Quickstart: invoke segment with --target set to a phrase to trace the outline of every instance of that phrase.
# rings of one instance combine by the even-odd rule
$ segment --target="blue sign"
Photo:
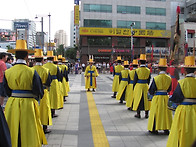
[[[14,30],[19,29],[28,29],[29,23],[27,22],[14,22]]]
[[[74,0],[74,4],[79,5],[79,0]]]

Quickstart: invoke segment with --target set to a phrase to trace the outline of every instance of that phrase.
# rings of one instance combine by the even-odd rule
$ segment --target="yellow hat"
[[[89,59],[88,63],[89,62],[90,63],[94,63],[93,59]]]
[[[35,49],[36,53],[35,51],[34,57],[37,58],[43,58],[43,53],[42,49]]]
[[[119,56],[118,55],[117,60],[121,60],[121,56]]]
[[[57,56],[54,56],[54,58],[53,62],[58,62],[58,60]]]
[[[47,57],[54,57],[53,52],[54,51],[47,51]]]
[[[138,60],[136,59],[134,59],[132,63],[132,65],[138,65]]]
[[[27,47],[26,40],[16,40],[16,48],[14,49],[7,50],[9,51],[7,52],[14,53],[17,51],[25,51],[29,53],[36,53],[34,52],[36,51],[27,49]]]
[[[65,57],[62,57],[62,62],[65,62],[66,58],[65,60]]]
[[[186,56],[185,58],[184,67],[187,68],[196,68],[195,63],[195,57],[193,56]]]
[[[167,59],[165,58],[161,58],[160,57],[158,66],[161,67],[167,67]]]
[[[140,54],[140,60],[146,60],[146,54]]]
[[[127,65],[129,65],[129,61],[124,61],[124,66]]]
[[[63,59],[62,55],[58,55],[58,59]]]

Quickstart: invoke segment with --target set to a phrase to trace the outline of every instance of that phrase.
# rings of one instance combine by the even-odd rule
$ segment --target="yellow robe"
[[[18,147],[18,143],[19,127],[20,129],[21,147],[41,147],[43,143],[44,144],[48,144],[47,143],[43,130],[40,119],[40,115],[39,106],[37,101],[33,96],[29,96],[29,98],[25,98],[13,96],[12,96],[8,98],[5,109],[5,115],[9,128],[11,137],[12,147]],[[13,94],[13,90],[22,91],[31,91],[33,87],[33,79],[35,72],[35,70],[25,65],[21,64],[16,64],[16,65],[9,69],[5,71],[5,78],[9,87],[12,91],[12,95]],[[21,92],[21,96],[23,94],[27,95],[28,94],[22,93]],[[42,84],[41,82],[40,80],[40,84]],[[19,92],[18,95],[20,94]]]
[[[93,64],[92,66],[88,65],[86,68],[84,75],[85,77],[85,89],[93,88],[96,89],[96,77],[99,75],[95,66]]]
[[[168,102],[169,96],[167,95],[167,91],[171,85],[171,77],[165,74],[159,74],[158,76],[154,77],[154,82],[156,82],[151,84],[156,84],[156,87],[157,89],[154,96],[153,97],[150,110],[150,114],[148,122],[148,130],[153,131],[153,127],[154,121],[155,119],[155,130],[170,130],[172,122],[172,111],[168,109]],[[164,95],[162,94],[165,93]]]
[[[119,89],[117,93],[116,99],[119,100],[120,100],[122,96],[125,91],[128,84],[128,79],[129,71],[131,70],[128,69],[123,70],[121,72],[121,76],[122,78],[120,82]]]
[[[50,103],[49,94],[48,87],[45,86],[44,90],[44,94],[43,98],[40,101],[40,117],[42,125],[52,125],[52,121],[51,112]],[[40,77],[42,81],[42,82],[44,86],[48,78],[49,74],[49,70],[46,68],[42,66],[36,65],[32,68],[36,70]]]
[[[127,87],[125,96],[126,106],[128,107],[132,107],[133,99],[133,82],[135,73],[135,69],[134,69],[130,71],[129,74],[130,81]]]
[[[114,92],[118,92],[119,88],[119,78],[120,72],[125,68],[121,65],[116,65],[115,68],[115,73],[113,81],[112,90]]]
[[[148,68],[144,67],[139,67],[141,68],[136,69],[137,77],[138,75],[138,80],[134,88],[133,97],[134,98],[133,103],[133,110],[135,111],[137,110],[141,100],[141,99],[143,95],[144,101],[144,109],[145,111],[149,110],[150,106],[149,108],[149,102],[147,96],[148,88],[148,84],[147,82],[143,83],[139,82],[139,80],[143,80],[145,81],[149,79],[150,75],[150,70]]]
[[[168,147],[191,147],[196,138],[196,123],[195,125],[196,119],[196,103],[194,104],[185,104],[182,102],[177,108],[175,111],[175,113],[172,125],[170,134],[168,139],[167,146]],[[186,77],[186,78],[179,81],[180,88],[184,97],[184,100],[189,99],[196,99],[196,79],[193,77]],[[179,86],[177,86],[176,91],[178,87]]]

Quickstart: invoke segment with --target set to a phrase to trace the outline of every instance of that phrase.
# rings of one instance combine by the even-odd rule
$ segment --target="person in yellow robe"
[[[138,60],[136,59],[134,59],[132,63],[133,68],[129,73],[129,83],[127,87],[125,97],[126,105],[128,108],[128,110],[132,110],[133,98],[133,83],[135,72],[138,66]]]
[[[151,77],[150,72],[150,71],[146,66],[146,55],[144,54],[140,54],[140,58],[139,63],[140,61],[140,66],[135,72],[133,84],[134,89],[133,96],[133,110],[138,112],[137,113],[135,116],[137,118],[141,118],[140,111],[143,110],[145,111],[145,118],[148,118],[149,105],[148,96],[147,98],[148,90],[148,85],[150,82]]]
[[[62,69],[64,69],[63,74],[63,78],[64,76],[63,81],[65,81],[65,89],[66,87],[65,92],[65,97],[68,97],[68,93],[70,92],[69,79],[68,74],[69,74],[68,70],[68,66],[66,65],[68,62],[65,58],[64,56],[62,59],[62,64],[64,68]],[[66,102],[66,99],[65,100]]]
[[[48,69],[44,67],[43,66],[43,54],[42,49],[35,49],[36,53],[34,54],[35,60],[36,62],[34,67],[32,68],[36,70],[40,77],[42,81],[42,83],[44,87],[44,95],[42,99],[40,101],[40,116],[41,122],[43,126],[44,132],[46,134],[51,132],[51,130],[47,129],[47,125],[52,125],[51,109],[50,106],[49,92],[49,88],[51,83],[51,77]]]
[[[114,92],[112,97],[111,95],[112,98],[116,98],[117,93],[119,89],[119,85],[120,81],[119,83],[119,77],[120,73],[124,68],[121,64],[121,56],[118,56],[117,59],[117,64],[114,68],[113,72],[114,80],[113,78],[112,92]]]
[[[33,69],[27,66],[28,57],[28,53],[34,53],[34,51],[27,49],[26,40],[16,40],[16,48],[8,51],[15,54],[16,60],[16,64],[11,68],[5,71],[4,81],[3,83],[6,93],[9,97],[5,109],[5,115],[8,125],[10,131],[12,147],[41,147],[42,145],[47,143],[40,119],[40,114],[38,100],[43,97],[44,93],[42,82],[37,72]]]
[[[172,119],[172,111],[168,109],[168,103],[169,97],[168,93],[169,91],[170,93],[172,81],[171,83],[171,77],[166,74],[167,66],[167,59],[161,58],[160,57],[158,68],[160,72],[159,75],[154,77],[149,89],[150,96],[151,95],[153,95],[150,111],[150,114],[148,122],[148,128],[149,132],[156,134],[158,134],[158,130],[164,130],[165,135],[169,135],[169,130],[171,129]]]
[[[184,65],[186,75],[184,79],[178,81],[178,84],[172,96],[169,100],[174,102],[175,103],[179,103],[181,104],[177,106],[171,128],[167,144],[167,147],[189,147],[193,144],[196,139],[196,124],[195,126],[196,118],[196,81],[194,73],[196,70],[195,61],[195,57],[193,56],[186,56],[185,59],[185,67]]]
[[[120,102],[120,103],[124,103],[123,102],[125,99],[125,95],[126,89],[128,85],[129,81],[128,82],[129,78],[129,76],[128,78],[130,70],[129,69],[129,61],[124,61],[124,70],[121,71],[119,77],[119,83],[120,81],[119,89],[117,93],[116,99],[121,101]]]
[[[86,67],[84,75],[85,77],[85,89],[87,89],[87,91],[90,91],[90,88],[92,88],[92,91],[95,92],[96,87],[97,89],[96,81],[96,77],[99,76],[99,75],[96,68],[93,64],[94,63],[93,59],[89,59],[88,63],[90,64]]]
[[[58,82],[61,78],[59,67],[53,63],[54,58],[53,53],[53,51],[47,51],[47,63],[43,65],[45,68],[49,69],[49,70],[52,80],[49,93],[50,102],[52,117],[56,117],[59,115],[55,114],[55,110],[57,110],[61,108],[60,101],[61,103],[60,99],[61,101],[60,97],[59,84]]]

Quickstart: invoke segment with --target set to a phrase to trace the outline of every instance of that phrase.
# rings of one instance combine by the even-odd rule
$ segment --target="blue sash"
[[[94,71],[88,71],[89,74],[90,72],[90,86],[92,86],[92,73],[93,75]]]
[[[146,80],[138,80],[137,83],[143,84],[147,84],[149,82]]]
[[[12,93],[19,93],[32,94],[32,91],[30,90],[12,90]]]
[[[52,80],[57,79],[57,76],[55,75],[53,75],[51,76]]]
[[[120,80],[124,81],[128,81],[128,78],[123,78]]]
[[[183,102],[179,105],[196,105],[196,102]]]
[[[115,75],[120,75],[120,73],[115,73]]]
[[[133,84],[133,80],[130,80],[129,84]]]
[[[156,92],[155,95],[168,95],[167,92]]]

